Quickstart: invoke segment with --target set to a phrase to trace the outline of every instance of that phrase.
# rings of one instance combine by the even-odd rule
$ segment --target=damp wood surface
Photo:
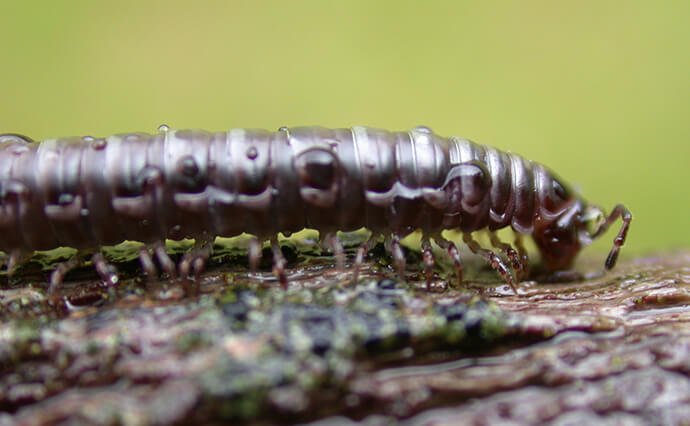
[[[188,282],[146,281],[126,247],[116,261],[123,277],[116,287],[105,288],[87,267],[70,274],[60,290],[64,302],[52,303],[46,295],[46,278],[39,258],[16,279],[0,288],[0,424],[150,424],[235,422],[253,424],[299,423],[334,424],[361,422],[368,424],[480,424],[505,422],[517,424],[689,424],[690,411],[690,250],[623,259],[613,271],[601,275],[602,255],[585,253],[575,265],[580,274],[566,282],[522,282],[516,296],[499,276],[479,262],[467,261],[468,279],[461,287],[440,269],[430,289],[425,285],[419,252],[407,251],[409,282],[396,281],[391,262],[379,246],[366,260],[358,286],[349,283],[350,272],[335,271],[333,258],[299,247],[283,246],[289,264],[289,287],[284,291],[270,274],[270,255],[261,272],[249,273],[241,250],[217,250],[197,288]]]

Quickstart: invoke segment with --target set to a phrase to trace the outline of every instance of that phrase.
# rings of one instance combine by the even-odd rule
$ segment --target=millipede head
[[[580,249],[591,241],[583,241],[581,231],[585,225],[582,221],[583,203],[580,199],[573,199],[556,214],[541,214],[536,219],[532,236],[541,254],[545,265],[552,270],[561,270],[569,268]]]
[[[623,221],[622,226],[614,240],[612,248],[605,263],[605,269],[609,270],[614,267],[621,247],[625,241],[632,217],[627,208],[621,204],[617,205],[608,216],[604,212],[599,206],[586,204],[583,200],[575,198],[557,214],[537,217],[533,237],[541,253],[547,267],[553,270],[559,270],[568,268],[580,250],[590,244],[602,235],[619,216]]]

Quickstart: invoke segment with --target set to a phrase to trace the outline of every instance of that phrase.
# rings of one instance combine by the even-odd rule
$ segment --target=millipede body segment
[[[93,254],[93,262],[101,277],[114,284],[118,275],[99,252],[100,247],[132,239],[146,244],[140,252],[142,267],[149,276],[156,273],[155,259],[160,267],[174,277],[200,274],[216,236],[235,236],[244,232],[256,236],[249,248],[250,264],[257,265],[262,240],[272,241],[275,273],[285,285],[284,261],[275,235],[309,228],[318,230],[324,242],[332,247],[342,266],[343,252],[335,232],[368,228],[374,236],[383,235],[400,274],[404,274],[404,256],[398,240],[416,230],[422,230],[422,247],[427,279],[431,279],[433,263],[430,240],[447,249],[461,279],[462,263],[454,243],[440,236],[443,229],[461,230],[464,241],[472,251],[486,258],[512,288],[526,272],[527,258],[520,235],[531,234],[547,267],[556,270],[568,268],[579,250],[603,233],[618,216],[624,221],[604,267],[613,268],[633,217],[623,205],[616,206],[608,216],[576,195],[546,167],[517,155],[456,137],[442,138],[423,126],[399,133],[364,127],[329,129],[318,127],[281,128],[277,131],[234,129],[222,133],[199,130],[171,130],[163,126],[154,134],[139,133],[119,134],[105,138],[79,137],[49,139],[38,143],[17,134],[0,135],[0,250],[6,251],[10,275],[31,252],[66,246]],[[165,253],[164,240],[195,239],[196,247],[176,266]],[[510,226],[517,236],[514,246],[499,240],[493,231]],[[494,251],[481,246],[470,233],[487,228]],[[58,266],[51,278],[53,290],[76,261]],[[356,253],[354,279],[370,243],[363,244]]]

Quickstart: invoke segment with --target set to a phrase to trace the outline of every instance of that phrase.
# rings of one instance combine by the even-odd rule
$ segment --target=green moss
[[[179,336],[178,336],[175,342],[176,348],[177,353],[188,353],[203,347],[211,344],[211,340],[209,336],[205,334],[197,332],[187,332]]]

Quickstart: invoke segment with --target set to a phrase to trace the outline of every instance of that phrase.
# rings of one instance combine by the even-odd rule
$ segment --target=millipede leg
[[[392,255],[398,277],[403,280],[406,280],[405,273],[405,265],[406,261],[404,253],[398,235],[393,234],[387,238],[387,245]]]
[[[525,249],[521,235],[516,233],[514,244],[520,256],[521,260],[522,270],[522,274],[520,278],[526,278],[529,274],[529,259],[527,250]]]
[[[138,252],[139,260],[143,270],[149,281],[153,281],[157,276],[157,270],[153,261],[153,259],[147,247],[141,247]]]
[[[448,254],[453,262],[456,271],[456,275],[458,280],[458,285],[462,285],[463,273],[463,267],[461,257],[459,251],[454,243],[440,236],[436,236],[434,239],[441,247],[447,250]]]
[[[199,240],[191,251],[185,254],[179,264],[179,273],[182,278],[187,278],[192,271],[194,282],[198,282],[201,273],[208,259],[212,253],[212,248],[213,240],[210,241],[206,240]]]
[[[209,248],[205,253],[198,256],[194,259],[192,263],[192,267],[193,275],[195,282],[199,282],[200,276],[202,271],[203,271],[207,261],[211,254],[211,250]]]
[[[376,241],[377,235],[372,234],[367,241],[358,247],[356,252],[354,266],[353,276],[352,280],[353,284],[357,284],[359,273],[365,257],[367,253],[371,247]]]
[[[158,242],[153,245],[153,249],[155,256],[164,272],[166,272],[172,280],[176,279],[177,275],[176,266],[172,260],[167,253],[164,242]]]
[[[517,293],[513,277],[512,277],[508,268],[500,257],[495,253],[490,250],[482,248],[477,241],[474,240],[470,234],[466,233],[463,236],[463,240],[468,246],[472,252],[485,258],[491,264],[492,268],[496,270],[511,287],[516,295]]]
[[[623,224],[614,240],[612,249],[607,257],[605,264],[605,269],[610,270],[615,266],[620,248],[624,244],[630,224],[632,219],[632,215],[624,205],[618,204],[614,208],[610,214],[596,231],[591,235],[594,239],[606,231],[613,222],[619,217],[623,219]]]
[[[30,256],[30,255],[21,250],[12,250],[7,261],[7,274],[9,278],[15,273],[17,268],[27,260]]]
[[[489,232],[489,235],[492,246],[503,251],[510,261],[515,275],[515,281],[519,283],[522,275],[523,266],[519,255],[513,247],[506,243],[502,242],[494,232]]]
[[[248,257],[249,261],[250,269],[253,274],[257,269],[262,257],[262,245],[257,238],[253,238],[249,240],[248,253]]]
[[[340,272],[343,272],[345,268],[345,254],[344,249],[336,234],[332,233],[328,233],[325,238],[325,243],[329,246],[333,253],[335,257],[337,270]]]
[[[271,244],[273,255],[273,273],[279,280],[283,289],[287,289],[287,279],[285,269],[286,261],[282,253],[280,245],[276,236],[271,237]]]
[[[427,237],[424,237],[421,244],[423,261],[425,266],[425,274],[427,290],[430,290],[433,274],[434,260],[431,243]]]
[[[49,287],[48,292],[51,296],[56,294],[58,288],[63,281],[67,273],[81,264],[81,259],[76,255],[64,262],[59,263],[56,267],[51,274],[50,284]]]
[[[368,246],[367,248],[365,243],[357,248],[355,258],[353,275],[352,282],[356,284],[358,279],[359,272],[365,256],[368,250]]]
[[[103,281],[105,281],[109,286],[113,286],[118,283],[119,279],[118,275],[117,270],[114,265],[108,263],[105,258],[101,252],[97,252],[90,258],[97,272]]]

